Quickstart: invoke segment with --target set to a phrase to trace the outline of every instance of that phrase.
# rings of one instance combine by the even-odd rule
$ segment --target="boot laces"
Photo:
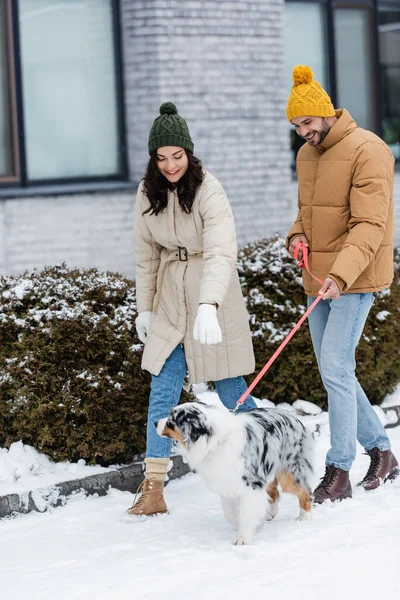
[[[146,501],[152,488],[153,481],[152,483],[152,481],[148,479],[144,479],[141,483],[137,489],[134,500],[133,505],[133,506],[138,507],[140,508]],[[138,501],[136,502],[139,493],[141,493],[141,495]]]
[[[370,457],[371,462],[368,470],[364,478],[364,481],[369,480],[375,479],[380,468],[382,455],[378,448],[374,448],[365,453]]]
[[[337,476],[338,471],[337,470],[333,465],[326,465],[325,475],[321,478],[321,483],[317,486],[317,490],[321,488],[328,491],[334,482]]]

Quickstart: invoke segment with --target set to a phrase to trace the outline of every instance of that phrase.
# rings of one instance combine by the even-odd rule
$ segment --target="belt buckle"
[[[188,259],[187,249],[184,247],[178,247],[178,257],[180,261],[187,261]]]

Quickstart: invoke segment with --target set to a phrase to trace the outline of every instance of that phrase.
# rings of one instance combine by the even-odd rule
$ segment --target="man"
[[[328,395],[331,447],[327,454],[325,475],[314,492],[314,502],[341,500],[353,496],[348,474],[356,455],[356,439],[364,447],[371,460],[367,474],[358,485],[367,490],[375,489],[383,482],[394,479],[399,473],[398,463],[390,449],[390,440],[355,376],[355,352],[376,292],[389,287],[393,279],[393,183],[394,159],[387,145],[373,133],[358,127],[346,109],[335,110],[327,93],[314,79],[310,67],[296,66],[293,71],[294,84],[287,105],[287,117],[307,143],[301,147],[297,159],[299,198],[297,218],[287,237],[287,247],[292,257],[299,241],[310,249],[310,271],[324,282],[322,287],[303,270],[303,285],[310,305],[319,293],[323,298],[309,316],[310,332],[322,380]]]

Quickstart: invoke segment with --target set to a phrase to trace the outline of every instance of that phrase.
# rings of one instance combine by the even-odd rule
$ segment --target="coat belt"
[[[201,252],[190,254],[188,252],[186,248],[184,247],[178,247],[174,250],[170,250],[168,254],[166,259],[165,262],[169,262],[174,260],[178,260],[183,262],[187,262],[190,258],[202,256],[203,253]]]
[[[159,277],[158,285],[156,293],[156,298],[153,307],[153,313],[156,314],[158,309],[159,300],[161,293],[167,263],[173,261],[188,262],[189,259],[194,258],[202,257],[204,252],[189,254],[185,247],[177,247],[176,249],[169,251],[166,257],[162,259],[160,270],[161,270]]]
[[[176,249],[168,251],[166,258],[162,262],[164,264],[168,262],[176,260],[177,261],[186,262],[190,259],[196,257],[201,257],[203,254],[203,252],[194,253],[190,255],[185,247],[177,247]]]

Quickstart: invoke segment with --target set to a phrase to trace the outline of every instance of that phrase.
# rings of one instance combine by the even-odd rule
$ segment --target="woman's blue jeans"
[[[164,458],[169,457],[172,445],[172,440],[160,437],[156,432],[154,423],[158,420],[167,416],[172,408],[178,405],[182,389],[184,379],[187,369],[186,360],[183,345],[178,345],[166,361],[159,375],[152,375],[147,426],[147,438],[146,457],[157,458]],[[223,404],[229,409],[233,409],[241,395],[246,391],[247,386],[243,377],[233,377],[214,382],[217,392]],[[239,408],[238,412],[252,409],[257,407],[252,397],[250,395]]]
[[[335,300],[321,300],[309,315],[308,319],[314,349],[323,383],[328,395],[328,401],[331,447],[327,454],[326,463],[347,471],[351,468],[356,455],[356,439],[367,450],[377,447],[382,451],[390,449],[390,442],[385,430],[358,381],[355,374],[356,363],[355,358],[355,350],[362,334],[367,317],[374,300],[373,292],[356,294],[344,294]],[[315,298],[308,296],[308,307],[312,304]]]

